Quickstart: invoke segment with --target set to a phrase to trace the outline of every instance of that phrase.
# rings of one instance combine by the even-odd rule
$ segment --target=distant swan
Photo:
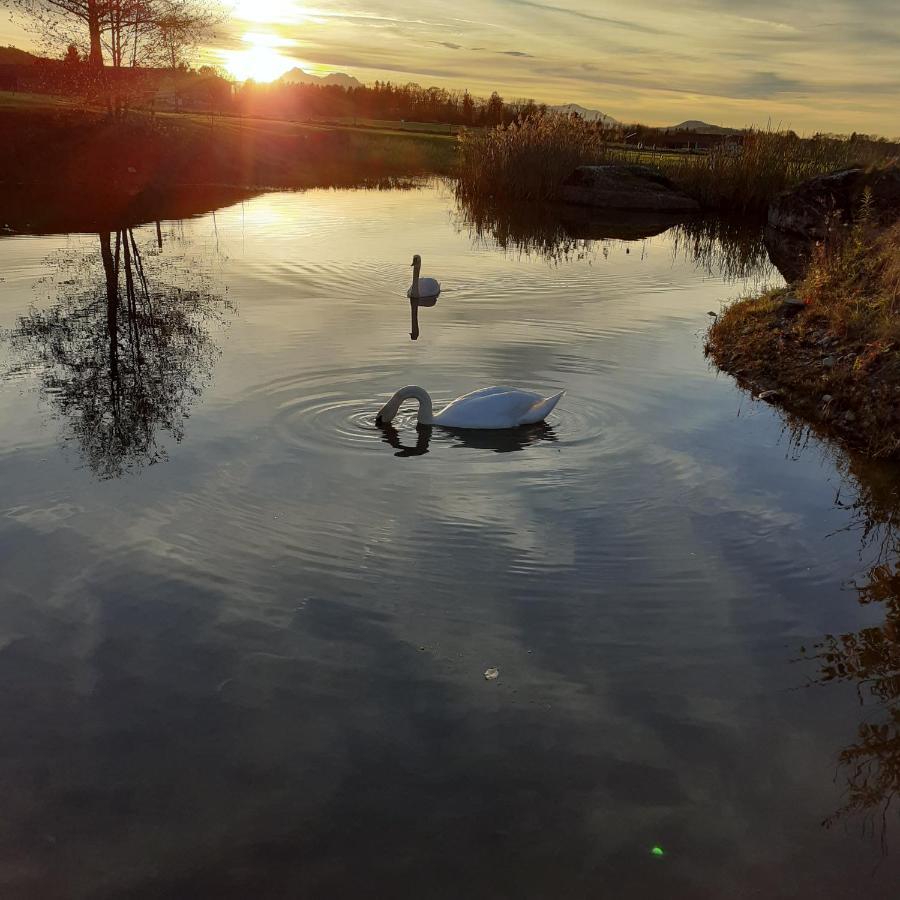
[[[449,428],[470,429],[505,429],[542,422],[553,409],[563,395],[564,391],[546,398],[534,392],[505,387],[489,387],[474,391],[454,400],[438,413],[434,415],[432,399],[423,388],[416,386],[406,386],[397,391],[380,410],[376,418],[376,424],[380,426],[390,423],[405,400],[413,399],[419,402],[418,425],[437,425]]]
[[[428,277],[420,278],[421,260],[420,255],[416,254],[413,258],[412,266],[413,270],[413,280],[411,285],[407,292],[408,299],[417,300],[425,298],[436,298],[440,294],[441,288],[439,283],[436,279]]]

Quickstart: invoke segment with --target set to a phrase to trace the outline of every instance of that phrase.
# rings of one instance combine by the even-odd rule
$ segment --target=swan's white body
[[[564,391],[546,398],[534,392],[505,387],[489,387],[474,391],[456,399],[435,415],[430,395],[422,387],[408,386],[398,390],[379,412],[375,422],[380,425],[390,423],[405,400],[414,399],[419,402],[418,423],[422,425],[436,425],[449,428],[470,429],[505,429],[542,422],[553,409],[563,395]]]
[[[416,300],[430,298],[436,299],[440,293],[441,289],[439,282],[436,279],[428,277],[420,277],[421,262],[421,258],[418,254],[413,257],[412,269],[413,267],[413,280],[411,285],[407,292],[408,299]]]

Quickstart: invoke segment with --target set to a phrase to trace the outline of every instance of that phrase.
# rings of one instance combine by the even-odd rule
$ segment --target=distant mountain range
[[[610,126],[620,124],[616,119],[598,110],[586,108],[577,104],[571,103],[549,107],[552,110],[564,114],[576,113],[584,119],[588,121],[600,121],[602,124]]]
[[[306,72],[301,67],[295,67],[279,77],[276,83],[287,84],[307,84],[334,85],[346,88],[361,86],[361,82],[354,77],[343,73],[332,73],[322,77]]]
[[[667,127],[665,130],[670,131],[691,131],[702,134],[720,134],[724,135],[741,133],[741,129],[737,129],[720,126],[708,123],[698,120],[688,120],[679,124]]]

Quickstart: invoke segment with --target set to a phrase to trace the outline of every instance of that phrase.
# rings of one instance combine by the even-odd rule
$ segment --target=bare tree
[[[164,64],[174,68],[186,61],[185,57],[225,14],[218,0],[11,0],[26,17],[26,21],[48,46],[58,47],[73,44],[87,49],[89,64],[99,67],[108,62],[114,68]]]
[[[13,4],[26,14],[27,21],[48,45],[66,44],[84,45],[84,32],[87,32],[88,63],[98,67],[104,65],[101,36],[104,21],[108,18],[108,0],[12,0]]]

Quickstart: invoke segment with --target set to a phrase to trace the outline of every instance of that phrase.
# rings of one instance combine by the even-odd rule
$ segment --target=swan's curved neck
[[[419,283],[420,277],[420,264],[416,263],[413,268],[413,278],[411,292],[414,297],[418,296]]]
[[[427,425],[433,424],[433,405],[430,395],[421,387],[410,385],[402,388],[396,392],[380,411],[376,420],[380,424],[389,424],[396,415],[402,403],[410,398],[419,401],[418,424]]]

